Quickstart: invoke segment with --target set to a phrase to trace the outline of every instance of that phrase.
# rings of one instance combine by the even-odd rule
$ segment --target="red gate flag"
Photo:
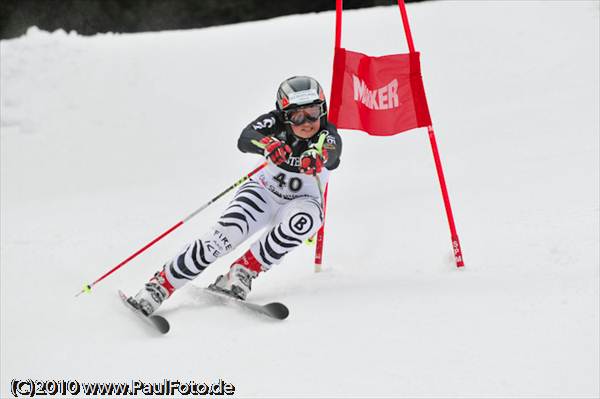
[[[430,126],[431,122],[421,75],[419,52],[374,57],[336,47],[335,51],[332,84],[330,118],[338,128],[362,130],[372,135],[383,136],[393,135],[413,128]]]
[[[464,262],[446,185],[444,175],[423,85],[420,67],[420,53],[415,51],[404,0],[397,0],[409,49],[409,54],[398,54],[374,57],[341,48],[342,0],[336,0],[336,16],[335,49],[329,114],[329,118],[338,128],[361,130],[376,136],[391,136],[417,127],[427,127],[449,226],[455,260],[457,267],[464,267]],[[324,231],[323,225],[319,230],[317,240],[321,245],[316,248],[315,264],[320,265],[322,258],[322,243]]]

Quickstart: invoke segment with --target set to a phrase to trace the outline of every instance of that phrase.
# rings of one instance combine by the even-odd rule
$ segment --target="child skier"
[[[256,232],[265,228],[263,233],[240,258],[233,263],[227,273],[218,277],[211,287],[244,301],[251,289],[251,281],[264,271],[268,271],[272,265],[280,263],[285,255],[316,233],[323,221],[322,190],[327,183],[330,171],[338,167],[342,148],[341,140],[334,125],[327,121],[327,106],[322,88],[315,79],[304,76],[294,76],[282,82],[277,92],[276,109],[261,116],[244,128],[238,141],[238,147],[241,151],[263,155],[270,162],[239,189],[231,202],[217,222],[203,237],[191,243],[181,252],[163,266],[130,301],[146,315],[152,314],[173,292],[192,280],[218,258],[230,252]]]

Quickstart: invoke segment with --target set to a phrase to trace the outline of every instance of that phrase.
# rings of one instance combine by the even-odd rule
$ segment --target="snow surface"
[[[198,30],[86,37],[60,31],[49,33],[32,28],[22,37],[1,42],[1,398],[8,398],[11,379],[77,379],[81,381],[160,381],[164,378],[213,382],[221,378],[235,385],[238,397],[599,397],[599,384],[599,40],[600,5],[597,1],[507,2],[447,1],[407,5],[416,46],[422,53],[423,75],[466,264],[460,272],[452,264],[448,229],[426,129],[387,138],[375,138],[359,132],[342,131],[345,146],[340,169],[331,176],[324,273],[313,273],[311,247],[303,247],[255,282],[250,298],[256,302],[282,301],[292,309],[290,318],[277,323],[208,301],[199,289],[214,280],[247,246],[240,247],[174,296],[162,309],[173,325],[167,337],[153,335],[118,302],[117,288],[133,293],[184,244],[201,235],[223,210],[230,196],[214,205],[96,287],[90,295],[73,298],[80,289],[218,193],[259,162],[257,156],[240,154],[235,145],[241,127],[273,104],[278,82],[295,74],[313,75],[330,88],[335,14],[330,12]],[[407,51],[396,6],[344,12],[343,47],[375,55]]]

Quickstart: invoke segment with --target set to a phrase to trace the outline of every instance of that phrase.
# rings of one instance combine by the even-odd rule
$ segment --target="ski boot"
[[[210,289],[226,294],[241,300],[245,300],[248,294],[251,290],[252,279],[256,278],[261,270],[261,265],[255,258],[250,250],[249,250],[232,264],[228,273],[224,275],[219,276],[214,283],[209,286]]]
[[[175,289],[166,278],[164,268],[162,271],[158,272],[146,283],[144,288],[137,293],[134,297],[128,300],[131,304],[141,311],[144,315],[149,316],[156,311],[163,301],[170,297],[175,290]]]

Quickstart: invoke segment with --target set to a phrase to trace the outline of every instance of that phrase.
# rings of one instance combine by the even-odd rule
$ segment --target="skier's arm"
[[[327,128],[328,134],[325,142],[324,147],[327,151],[327,162],[325,163],[325,167],[330,170],[334,170],[339,166],[342,149],[342,141],[334,125],[327,123]]]
[[[241,134],[238,140],[238,148],[245,153],[249,153],[264,154],[264,146],[257,145],[262,139],[268,136],[272,136],[276,130],[277,119],[273,112],[262,115],[252,122],[242,130]]]

